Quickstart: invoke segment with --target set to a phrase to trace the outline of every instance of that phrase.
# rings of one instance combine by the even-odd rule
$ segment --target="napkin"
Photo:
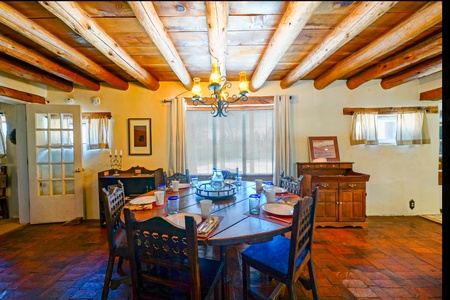
[[[211,223],[210,225],[206,225],[207,228],[204,229],[204,223],[201,224],[198,228],[198,237],[206,237],[218,226],[219,222],[219,217],[217,216],[212,216],[210,221]]]
[[[133,211],[146,210],[151,210],[153,208],[153,204],[151,202],[150,204],[140,205],[131,205],[130,204],[129,209]]]

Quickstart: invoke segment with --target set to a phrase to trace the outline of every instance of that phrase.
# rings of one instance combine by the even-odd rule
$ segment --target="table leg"
[[[224,265],[222,272],[222,298],[225,299],[229,299],[230,293],[230,283],[228,280],[228,273],[227,254],[227,247],[222,245],[221,247],[220,245],[220,258]]]

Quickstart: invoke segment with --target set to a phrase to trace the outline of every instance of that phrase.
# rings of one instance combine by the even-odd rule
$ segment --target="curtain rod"
[[[376,112],[380,114],[387,114],[399,112],[412,111],[416,111],[425,110],[427,113],[434,114],[438,113],[438,107],[436,106],[418,106],[414,107],[390,107],[368,108],[343,108],[343,114],[346,115],[352,115],[357,112]]]
[[[82,114],[82,118],[93,117],[107,117],[109,119],[113,118],[112,117],[111,112],[83,112]]]

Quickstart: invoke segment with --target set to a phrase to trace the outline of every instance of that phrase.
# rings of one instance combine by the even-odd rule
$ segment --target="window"
[[[400,146],[405,145],[430,144],[430,138],[426,114],[428,112],[437,113],[437,107],[428,109],[427,108],[393,108],[385,109],[381,108],[363,109],[352,109],[344,108],[344,114],[352,114],[352,124],[350,141],[351,145],[369,145],[388,144]]]
[[[271,109],[232,110],[227,117],[213,118],[210,111],[194,109],[186,111],[186,129],[187,163],[191,174],[210,175],[213,168],[232,170],[239,168],[239,173],[249,176],[258,175],[273,175],[273,104]]]
[[[109,148],[109,135],[110,125],[108,120],[112,117],[110,113],[83,113],[82,116],[83,116],[81,124],[82,124],[82,140],[83,148],[88,150],[95,149],[105,149]]]
[[[390,144],[395,145],[396,143],[396,136],[397,116],[394,114],[387,114],[385,115],[377,115],[376,123],[377,125],[378,136],[378,140],[379,144]]]

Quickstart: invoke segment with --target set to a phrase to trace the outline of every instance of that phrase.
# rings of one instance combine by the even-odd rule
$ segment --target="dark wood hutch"
[[[353,162],[297,162],[297,172],[298,176],[303,175],[303,191],[304,195],[310,195],[314,188],[319,185],[318,201],[316,211],[316,226],[325,226],[342,227],[346,226],[361,227],[367,230],[366,211],[366,183],[369,179],[370,175],[360,173],[353,171]]]

